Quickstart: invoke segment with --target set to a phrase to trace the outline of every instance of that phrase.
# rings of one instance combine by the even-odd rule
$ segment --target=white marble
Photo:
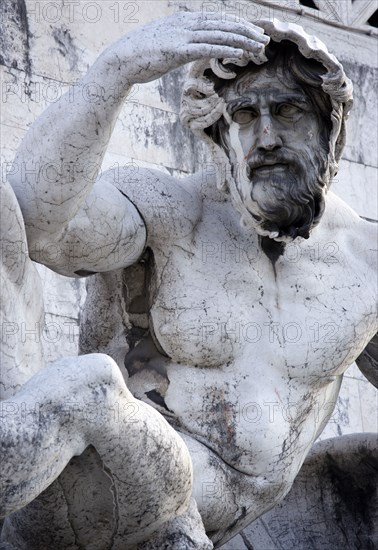
[[[309,547],[317,549],[330,550],[337,548],[375,548],[378,535],[378,502],[375,488],[378,482],[377,467],[378,460],[377,443],[377,435],[372,433],[350,435],[327,440],[316,444],[306,460],[290,492],[284,501],[247,528],[244,535],[252,548],[271,550],[291,548],[298,550]],[[233,549],[225,545],[224,550]],[[244,550],[242,545],[238,550]]]
[[[0,424],[1,440],[0,451],[2,492],[0,506],[1,517],[7,516],[1,538],[20,549],[42,544],[52,537],[61,549],[70,547],[70,528],[76,529],[76,535],[84,546],[101,548],[111,540],[113,548],[129,548],[144,540],[169,520],[186,513],[192,486],[192,466],[188,451],[182,440],[160,415],[149,406],[136,400],[126,387],[119,369],[111,358],[100,354],[60,359],[46,366],[43,350],[43,341],[60,340],[61,356],[64,352],[62,326],[49,314],[44,314],[41,276],[29,256],[22,214],[12,189],[7,182],[1,184],[1,324],[2,334],[1,357],[1,413]],[[68,519],[58,526],[58,532],[45,529],[61,512],[60,500],[54,503],[47,518],[35,521],[33,533],[27,530],[28,507],[22,509],[44,491],[42,500],[51,493],[62,491],[61,484],[53,483],[72,459],[95,447],[101,471],[105,471],[108,483],[102,488],[108,491],[115,508],[112,521],[98,529],[87,523],[73,527]],[[70,483],[63,490],[64,498],[69,502]],[[17,516],[10,514],[21,508]],[[66,533],[60,538],[59,529]],[[21,522],[14,528],[13,521]],[[92,522],[97,519],[93,513]]]
[[[66,276],[100,273],[88,279],[88,299],[83,321],[82,351],[105,351],[126,367],[125,376],[133,394],[161,412],[182,436],[190,452],[194,468],[194,495],[206,532],[216,546],[223,543],[286,496],[310,448],[331,415],[343,372],[359,355],[377,330],[373,251],[375,227],[360,219],[345,203],[326,190],[345,141],[339,131],[346,115],[340,102],[349,103],[352,91],[339,64],[328,54],[326,48],[294,27],[262,23],[268,35],[278,41],[288,38],[299,45],[304,56],[320,60],[326,69],[322,88],[331,98],[334,115],[327,162],[322,166],[307,159],[308,174],[321,176],[326,207],[323,217],[321,208],[309,218],[310,237],[307,241],[289,233],[281,215],[263,221],[278,224],[274,230],[254,221],[240,225],[249,204],[245,178],[225,177],[233,195],[229,196],[223,181],[196,175],[180,181],[166,174],[140,168],[122,170],[116,182],[111,171],[96,180],[110,137],[130,85],[148,82],[189,61],[201,60],[191,77],[210,65],[221,78],[228,70],[208,60],[213,57],[232,58],[236,65],[245,66],[249,60],[265,67],[264,48],[269,40],[261,29],[214,14],[204,21],[202,14],[183,13],[131,33],[107,48],[81,82],[103,86],[104,92],[88,102],[80,95],[70,102],[68,95],[52,106],[32,126],[18,152],[15,165],[30,167],[39,158],[42,168],[38,178],[10,176],[24,215],[31,250],[56,243],[61,253],[43,263]],[[268,74],[261,71],[260,90],[263,101],[255,104],[253,83],[245,87],[248,112],[256,108],[259,118],[267,118],[262,129],[253,135],[254,142],[245,146],[240,118],[231,119],[224,98],[212,96],[217,117],[225,120],[222,137],[230,151],[231,164],[240,169],[244,157],[249,160],[255,148],[268,157],[256,168],[262,204],[271,191],[266,191],[277,151],[290,145],[300,151],[301,145],[291,138],[294,121],[299,126],[310,117],[309,132],[301,134],[308,150],[315,147],[312,138],[323,131],[314,105],[302,109],[292,98],[280,99],[280,108],[290,108],[284,116],[263,93]],[[23,530],[14,528],[20,517],[33,522],[33,506],[7,520],[4,540],[17,540]],[[84,532],[78,519],[79,539],[85,544],[96,544],[95,500],[88,513],[91,527]],[[65,469],[66,484],[74,483],[76,462]],[[87,460],[96,478],[96,455],[78,460],[84,469]],[[200,119],[195,128],[205,128],[200,116],[207,114],[199,105],[193,116]],[[269,85],[278,87],[277,72],[269,74]],[[274,184],[283,192],[281,166]],[[34,527],[37,533],[47,529],[47,518]],[[59,508],[55,505],[53,523],[59,525]],[[74,510],[79,506],[74,500],[67,508]],[[287,127],[279,117],[290,118]],[[201,99],[192,88],[192,99]],[[203,538],[203,548],[212,544]]]

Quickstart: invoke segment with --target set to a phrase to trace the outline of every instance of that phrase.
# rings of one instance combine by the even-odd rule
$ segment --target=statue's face
[[[322,179],[325,169],[326,153],[320,139],[320,120],[311,101],[294,81],[284,81],[273,69],[262,69],[256,74],[244,75],[225,88],[222,94],[226,102],[224,117],[226,123],[222,131],[222,138],[231,162],[238,195],[238,202],[243,204],[243,220],[254,227],[260,234],[279,240],[289,241],[298,236],[308,238],[310,229],[319,221],[324,208],[324,183]]]

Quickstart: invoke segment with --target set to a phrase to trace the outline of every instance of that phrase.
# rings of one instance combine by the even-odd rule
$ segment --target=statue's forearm
[[[29,240],[40,239],[46,236],[60,233],[80,208],[96,180],[115,123],[123,102],[131,86],[123,71],[118,70],[120,63],[115,56],[106,51],[96,62],[78,85],[76,85],[57,102],[51,105],[35,122],[26,135],[18,151],[10,180],[20,204],[28,231]]]

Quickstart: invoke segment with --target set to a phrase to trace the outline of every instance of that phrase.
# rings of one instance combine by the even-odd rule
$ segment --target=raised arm
[[[75,230],[79,225],[81,237],[85,232],[92,243],[91,227],[101,225],[96,237],[97,247],[107,246],[111,248],[113,236],[106,229],[111,225],[118,240],[133,241],[134,252],[142,251],[145,237],[142,220],[133,206],[121,192],[111,193],[103,182],[92,192],[115,123],[123,103],[133,84],[151,81],[179,66],[202,57],[221,58],[258,58],[269,40],[258,27],[248,23],[234,23],[215,13],[206,17],[198,13],[180,13],[152,23],[120,39],[103,52],[72,93],[68,93],[48,108],[30,128],[18,151],[10,180],[19,201],[25,221],[31,251],[40,250],[44,244],[61,243],[66,247],[78,244]],[[111,263],[104,266],[103,258],[98,267],[92,262],[90,266],[80,265],[76,271],[112,269],[121,265]],[[34,257],[54,268],[54,261]],[[114,222],[112,214],[113,203],[117,211]],[[107,202],[103,208],[97,208],[101,201]],[[88,244],[81,239],[81,246]],[[104,208],[107,215],[104,221]]]

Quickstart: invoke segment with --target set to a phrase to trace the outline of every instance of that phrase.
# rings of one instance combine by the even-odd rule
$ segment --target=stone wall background
[[[365,218],[377,219],[377,182],[378,166],[376,90],[377,74],[377,32],[367,21],[373,22],[370,0],[333,0],[333,12],[320,0],[271,0],[202,2],[198,0],[97,0],[2,0],[0,11],[2,33],[0,38],[1,120],[0,134],[1,146],[1,178],[11,170],[23,170],[17,166],[11,167],[15,152],[29,126],[46,107],[62,95],[70,85],[76,82],[106,46],[124,34],[153,19],[170,14],[178,10],[220,11],[253,21],[274,16],[282,20],[301,24],[306,30],[319,36],[343,64],[355,87],[355,103],[348,126],[348,142],[333,190]],[[181,127],[178,117],[181,85],[185,75],[184,67],[152,83],[135,86],[126,103],[114,131],[102,169],[112,168],[117,178],[117,167],[127,164],[154,167],[180,177],[195,170],[201,170],[208,161],[207,151],[190,133]],[[85,280],[58,276],[42,266],[38,266],[45,288],[46,322],[43,340],[48,360],[77,353],[79,312],[85,298]],[[335,411],[321,438],[356,432],[377,431],[377,393],[354,365],[347,371]],[[242,550],[249,546],[247,530],[224,548]],[[39,251],[41,262],[47,255],[59,253],[52,247]]]

